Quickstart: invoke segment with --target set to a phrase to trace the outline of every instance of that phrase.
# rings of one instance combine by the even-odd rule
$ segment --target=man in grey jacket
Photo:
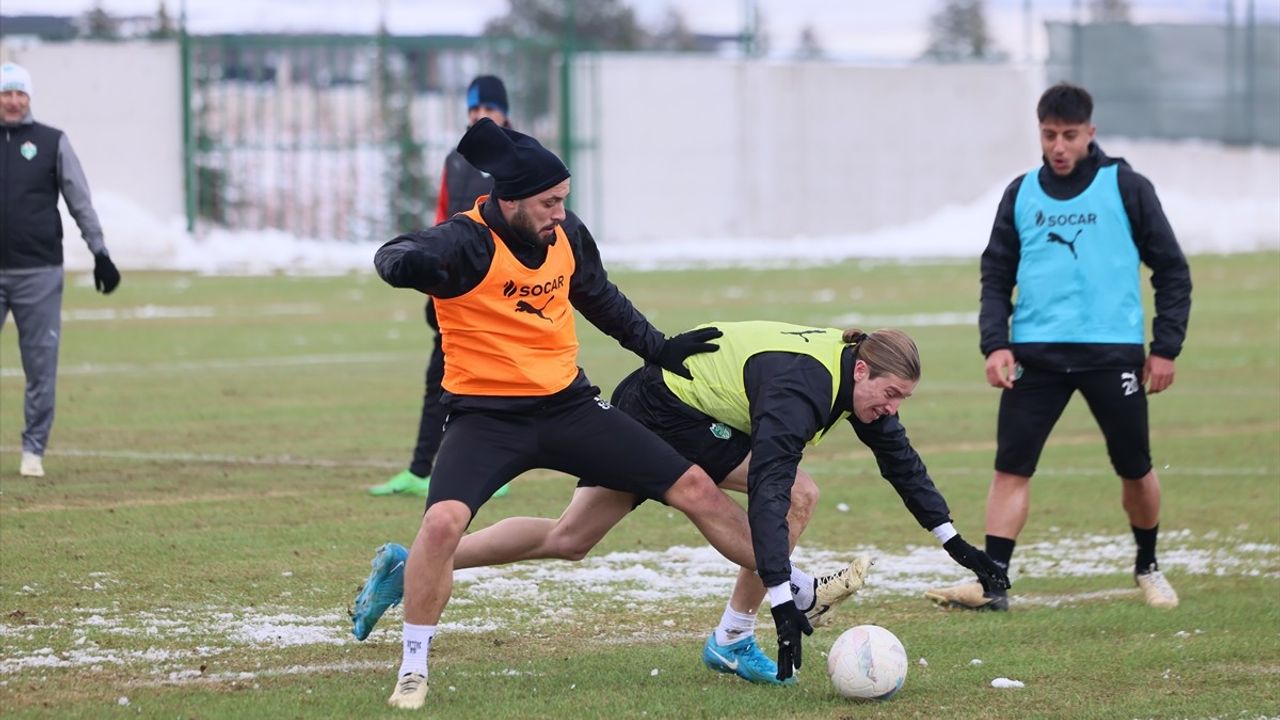
[[[107,295],[117,287],[121,276],[107,253],[99,220],[92,205],[85,174],[64,132],[34,121],[30,109],[33,81],[25,68],[10,62],[0,66],[0,191],[0,330],[9,312],[13,311],[26,383],[20,474],[33,477],[44,477],[43,458],[53,420],[63,282],[62,224],[57,204],[60,193],[95,259],[94,280],[96,289]]]

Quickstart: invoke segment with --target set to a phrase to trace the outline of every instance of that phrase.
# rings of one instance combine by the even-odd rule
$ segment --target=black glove
[[[664,369],[692,381],[692,375],[683,364],[690,355],[701,353],[718,351],[720,346],[706,341],[720,338],[723,334],[717,327],[705,327],[679,334],[666,339],[655,359],[656,363]]]
[[[110,294],[115,290],[121,280],[121,275],[106,252],[100,252],[95,255],[94,272],[93,270],[95,289],[104,294]]]
[[[944,543],[943,547],[955,562],[971,570],[976,574],[985,591],[1008,589],[1011,585],[1006,572],[984,552],[967,543],[961,536],[957,534]]]
[[[775,622],[778,643],[777,676],[778,681],[784,681],[793,675],[793,668],[800,669],[802,662],[802,634],[809,635],[813,634],[813,629],[806,615],[798,609],[792,600],[779,605],[770,608]]]

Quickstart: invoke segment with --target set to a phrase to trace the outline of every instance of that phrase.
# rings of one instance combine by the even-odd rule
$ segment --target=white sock
[[[805,612],[813,608],[816,602],[816,580],[811,576],[792,566],[790,582],[795,604],[798,609]]]
[[[405,622],[403,626],[403,637],[402,662],[399,672],[399,677],[412,672],[427,676],[427,663],[431,642],[436,631],[436,625],[416,625]]]
[[[727,604],[719,625],[715,630],[716,642],[721,645],[728,645],[753,635],[756,622],[756,613],[740,613]]]

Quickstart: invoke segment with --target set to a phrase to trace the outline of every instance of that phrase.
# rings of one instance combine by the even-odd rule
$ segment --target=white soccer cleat
[[[1151,607],[1171,609],[1178,606],[1179,600],[1176,592],[1160,570],[1153,564],[1146,572],[1135,575],[1135,582],[1142,592],[1146,604]]]
[[[28,477],[44,477],[45,473],[42,462],[42,456],[28,452],[23,452],[19,470],[20,475]]]
[[[388,701],[389,705],[402,709],[415,710],[421,708],[425,703],[428,687],[428,681],[426,676],[418,673],[408,673],[399,677],[396,685]]]
[[[815,580],[815,605],[805,613],[814,628],[828,625],[831,620],[831,610],[857,592],[865,583],[866,572],[875,561],[869,556],[863,555],[857,557],[845,568],[837,572],[822,576]]]
[[[948,609],[963,609],[979,611],[991,611],[1002,612],[1008,610],[1008,598],[1006,594],[997,592],[985,593],[980,583],[972,582],[949,587],[929,590],[925,592],[925,597],[939,606]]]

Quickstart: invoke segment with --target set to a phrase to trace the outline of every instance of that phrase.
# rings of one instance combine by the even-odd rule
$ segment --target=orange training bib
[[[569,302],[569,287],[575,264],[571,246],[561,227],[556,227],[556,243],[548,246],[547,259],[539,269],[529,269],[519,262],[496,233],[491,232],[496,250],[488,272],[476,287],[457,298],[434,298],[445,358],[444,389],[458,395],[503,396],[540,396],[553,394],[567,387],[578,374],[576,356],[578,347],[572,306]],[[488,196],[480,196],[466,217],[487,227],[478,209]]]

